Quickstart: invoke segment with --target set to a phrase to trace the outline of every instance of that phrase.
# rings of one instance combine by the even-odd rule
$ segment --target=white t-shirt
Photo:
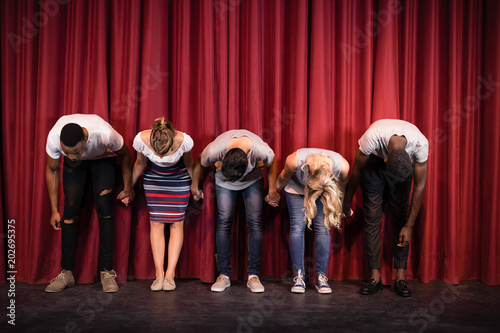
[[[388,146],[390,138],[395,135],[400,136],[404,136],[407,140],[407,144],[405,148],[406,152],[409,154],[410,158],[414,158],[415,162],[422,163],[427,160],[429,147],[428,141],[416,126],[406,121],[394,119],[383,119],[373,123],[358,141],[359,145],[359,149],[363,154],[368,155],[372,154],[381,158],[387,158],[388,152]]]
[[[312,148],[303,148],[296,151],[298,168],[296,172],[290,179],[287,183],[285,187],[286,192],[304,195],[305,194],[304,190],[307,180],[308,176],[306,171],[302,168],[306,161],[309,156],[312,155],[322,153],[329,157],[333,161],[332,168],[333,173],[337,179],[340,177],[343,160],[342,156],[336,152],[324,149]]]
[[[89,114],[74,114],[72,115],[62,116],[56,123],[47,136],[46,151],[49,156],[54,159],[59,159],[64,152],[61,147],[60,138],[61,131],[64,126],[69,123],[75,123],[88,130],[88,139],[86,144],[84,153],[80,157],[81,160],[92,160],[114,156],[114,152],[119,150],[123,147],[124,141],[122,136],[107,122],[97,115]]]
[[[253,143],[248,155],[248,164],[245,172],[241,179],[233,182],[228,181],[223,175],[221,171],[217,169],[215,180],[217,185],[232,190],[241,190],[246,188],[259,179],[263,178],[264,172],[262,168],[256,167],[261,160],[266,167],[270,167],[274,158],[274,152],[259,136],[247,130],[240,129],[226,131],[218,136],[215,140],[205,147],[201,155],[201,163],[205,168],[214,163],[223,159],[228,150],[228,142],[234,138],[247,137],[251,139]]]
[[[141,153],[152,162],[158,166],[167,167],[173,166],[178,163],[181,158],[182,158],[184,153],[191,151],[194,145],[194,143],[191,137],[185,133],[181,132],[184,138],[182,143],[176,151],[171,155],[160,157],[143,142],[141,136],[141,132],[139,132],[134,139],[133,146],[136,151]]]

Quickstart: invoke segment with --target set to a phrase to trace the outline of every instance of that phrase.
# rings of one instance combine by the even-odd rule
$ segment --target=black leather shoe
[[[361,292],[362,295],[370,295],[374,294],[379,291],[382,291],[383,287],[383,285],[382,281],[377,282],[375,279],[370,279],[368,283],[364,283],[366,284],[362,287]]]
[[[400,296],[403,297],[410,297],[411,295],[411,291],[408,286],[405,280],[400,280],[396,282],[395,281],[394,287],[395,293]]]

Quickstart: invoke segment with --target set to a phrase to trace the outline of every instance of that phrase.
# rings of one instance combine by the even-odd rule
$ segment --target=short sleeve
[[[275,156],[273,151],[266,142],[265,142],[257,136],[256,137],[251,139],[255,140],[254,145],[252,149],[255,157],[260,159],[264,164],[267,168],[270,166]]]
[[[427,161],[428,157],[428,153],[429,147],[427,140],[426,142],[422,144],[422,146],[417,149],[414,153],[415,162],[419,163],[423,163]]]
[[[58,136],[52,133],[49,133],[47,140],[46,147],[46,151],[47,155],[54,159],[59,159],[61,156],[61,149],[60,145],[59,138]]]
[[[223,155],[223,153],[221,149],[216,149],[221,146],[216,142],[218,141],[214,141],[210,143],[210,144],[206,146],[201,155],[201,162],[202,166],[207,167],[209,167],[211,164],[216,162],[222,159]]]
[[[141,132],[139,132],[135,137],[133,141],[133,147],[137,152],[142,153],[143,153],[144,148],[144,144],[141,138]]]
[[[367,130],[359,140],[358,142],[359,144],[359,149],[363,154],[368,155],[369,155],[378,148],[377,145],[377,141],[374,137],[374,135],[369,131],[371,130]]]
[[[191,151],[194,146],[194,142],[192,138],[187,134],[183,132],[184,139],[181,148],[182,148],[182,152],[185,153]]]
[[[109,129],[110,129],[108,142],[106,146],[108,148],[112,151],[114,152],[118,151],[122,148],[124,144],[124,140],[122,136],[113,128],[109,124]]]

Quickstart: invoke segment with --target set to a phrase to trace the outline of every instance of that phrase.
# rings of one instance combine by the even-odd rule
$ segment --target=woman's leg
[[[165,275],[165,279],[173,280],[175,276],[175,272],[177,263],[179,258],[183,243],[183,229],[184,221],[180,221],[182,222],[178,222],[170,224],[170,234],[168,248],[168,260],[167,269]]]
[[[156,222],[150,222],[150,239],[153,256],[155,266],[156,274],[156,279],[164,279],[164,267],[165,245],[165,241],[164,230],[165,224]]]
[[[315,239],[316,270],[316,274],[321,274],[326,276],[330,252],[330,245],[331,241],[330,232],[326,227],[324,223],[325,216],[323,210],[323,205],[320,199],[317,199],[316,203],[317,207],[317,214],[313,220],[314,225]]]
[[[304,264],[304,233],[306,225],[305,215],[303,211],[304,203],[304,195],[293,194],[286,192],[286,200],[289,212],[290,221],[289,249],[291,257],[294,274],[296,277],[300,269],[303,277],[305,273]]]

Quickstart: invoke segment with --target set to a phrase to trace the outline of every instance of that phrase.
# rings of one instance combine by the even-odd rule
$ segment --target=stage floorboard
[[[177,290],[172,292],[153,292],[149,290],[152,280],[134,280],[120,285],[120,291],[115,294],[104,294],[99,283],[75,286],[59,293],[49,294],[44,292],[45,285],[29,285],[25,283],[16,283],[14,298],[6,297],[10,286],[6,283],[0,285],[2,315],[0,320],[1,332],[256,332],[498,332],[500,325],[500,286],[489,286],[477,281],[463,281],[457,287],[436,280],[426,284],[415,281],[409,281],[414,296],[407,299],[396,296],[392,287],[386,286],[382,292],[371,296],[363,296],[359,294],[361,284],[360,280],[329,281],[333,291],[330,295],[319,295],[313,285],[309,283],[305,294],[291,294],[292,280],[277,281],[261,279],[267,291],[261,294],[253,294],[246,286],[246,280],[233,281],[231,287],[220,293],[210,292],[210,285],[194,279],[178,279]],[[9,299],[15,299],[15,326],[7,324],[8,304]]]

